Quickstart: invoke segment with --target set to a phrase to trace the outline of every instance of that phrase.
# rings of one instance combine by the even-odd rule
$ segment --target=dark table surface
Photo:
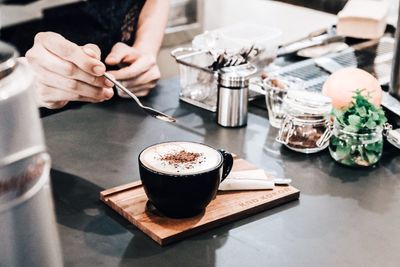
[[[133,266],[303,266],[400,266],[400,153],[386,144],[383,158],[376,167],[367,169],[352,169],[336,164],[327,151],[311,155],[297,154],[273,142],[278,130],[270,127],[264,110],[252,108],[249,116],[248,127],[239,129],[225,129],[218,126],[212,113],[178,101],[179,84],[177,78],[160,81],[158,88],[145,102],[179,118],[178,124],[168,124],[146,116],[130,100],[119,100],[87,105],[47,117],[43,119],[48,148],[52,158],[52,185],[59,231],[66,266],[102,267]],[[280,176],[292,177],[294,186],[301,190],[301,199],[256,215],[209,231],[165,247],[161,247],[109,208],[99,201],[99,192],[105,189],[134,181],[139,179],[137,157],[140,151],[146,146],[168,140],[187,140],[200,142],[232,151],[265,169]]]

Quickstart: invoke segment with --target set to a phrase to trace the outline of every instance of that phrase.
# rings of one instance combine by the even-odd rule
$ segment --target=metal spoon
[[[150,115],[160,120],[168,122],[176,122],[177,120],[173,117],[147,106],[143,105],[139,99],[130,91],[119,82],[113,78],[113,77],[106,73],[103,76],[110,81],[116,86],[130,96],[142,109]]]
[[[244,61],[248,61],[248,58],[252,51],[254,50],[255,46],[253,43],[252,45],[244,55],[243,54]]]

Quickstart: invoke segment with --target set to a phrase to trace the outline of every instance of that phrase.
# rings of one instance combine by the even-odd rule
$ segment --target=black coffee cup
[[[203,144],[187,142],[168,142],[148,147],[141,152],[138,158],[139,162],[140,177],[146,194],[151,203],[157,210],[167,217],[176,218],[185,218],[194,216],[202,213],[206,207],[216,195],[220,183],[227,177],[231,170],[233,165],[233,158],[231,154],[223,150],[217,150],[209,146]],[[220,154],[220,159],[218,163],[206,170],[197,173],[187,174],[179,174],[163,173],[162,171],[153,169],[142,162],[141,157],[143,152],[151,148],[173,143],[177,143],[194,144],[208,147]]]

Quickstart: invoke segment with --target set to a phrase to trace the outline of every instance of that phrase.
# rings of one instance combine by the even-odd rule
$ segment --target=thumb
[[[123,43],[119,42],[120,43],[115,44],[112,49],[110,53],[106,58],[105,60],[106,64],[111,65],[116,65],[122,62],[126,56],[127,56],[131,53],[132,47],[129,46]]]

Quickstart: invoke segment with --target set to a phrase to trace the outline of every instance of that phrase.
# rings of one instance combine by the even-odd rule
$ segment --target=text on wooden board
[[[260,202],[266,202],[280,195],[291,192],[291,190],[288,186],[287,188],[283,188],[278,190],[274,190],[261,196],[239,203],[239,206],[245,208],[249,206],[253,206]]]

